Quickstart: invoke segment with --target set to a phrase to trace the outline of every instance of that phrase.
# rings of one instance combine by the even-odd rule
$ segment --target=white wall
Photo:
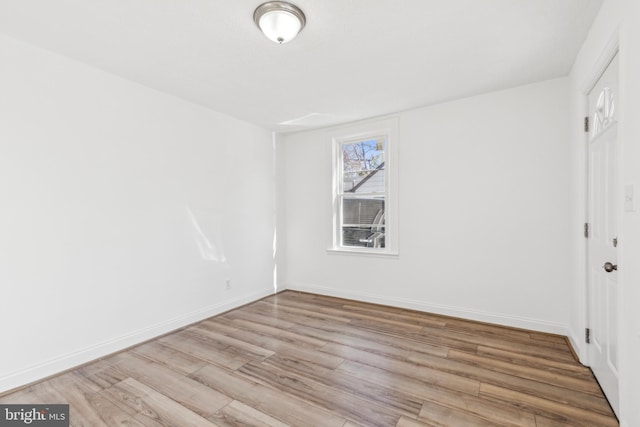
[[[623,285],[622,302],[621,340],[622,344],[621,361],[621,403],[623,427],[640,426],[640,364],[640,296],[640,213],[624,213],[622,220],[622,235],[624,239],[620,261]],[[638,101],[640,97],[640,2],[633,0],[627,0],[624,14],[625,18],[624,31],[621,38],[621,46],[623,50],[621,83],[624,90],[622,101],[623,105],[624,125],[622,131],[622,185],[634,183],[636,192],[636,207],[640,210],[640,135],[640,105]]]
[[[0,309],[1,346],[0,359],[0,391],[10,389],[273,292],[275,206],[274,147],[268,131],[166,95],[0,35]],[[225,280],[231,280],[231,290],[225,290]]]
[[[289,288],[354,298],[553,332],[566,333],[569,320],[567,309],[569,304],[568,235],[569,214],[568,79],[562,78],[399,114],[399,210],[399,258],[368,257],[326,253],[331,237],[331,142],[326,129],[287,135],[281,145],[286,161],[286,269],[282,281]]]
[[[619,107],[621,121],[619,130],[621,185],[636,184],[636,195],[640,194],[640,107],[637,101],[640,97],[640,3],[636,0],[605,0],[602,7],[578,56],[571,73],[571,97],[572,103],[571,122],[579,124],[585,114],[585,95],[612,48],[619,45],[620,65],[620,90]],[[640,266],[640,212],[621,212],[619,230],[619,275],[621,308],[619,337],[620,343],[620,421],[622,427],[640,426],[640,407],[637,402],[640,395],[640,369],[638,365],[640,358]],[[584,239],[574,232],[572,243],[572,302],[571,329],[576,336],[588,326],[586,312]],[[584,135],[576,125],[572,134],[572,190],[573,198],[572,230],[579,229],[585,220],[585,142]],[[586,343],[578,341],[581,360],[588,364]],[[622,211],[623,202],[620,198],[619,205]]]

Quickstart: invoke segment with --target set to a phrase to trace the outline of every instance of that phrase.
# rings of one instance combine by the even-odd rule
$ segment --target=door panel
[[[618,60],[615,56],[589,95],[590,122],[592,127],[589,138],[589,178],[588,182],[589,188],[588,220],[590,225],[588,244],[588,260],[589,327],[591,331],[591,343],[589,347],[589,363],[615,412],[618,413],[618,329],[619,303],[618,270],[606,271],[604,266],[607,262],[617,266],[618,173],[617,169],[618,119],[617,103],[618,87]]]

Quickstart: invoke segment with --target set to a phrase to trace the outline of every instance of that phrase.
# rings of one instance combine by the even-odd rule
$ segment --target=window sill
[[[347,255],[354,256],[375,257],[391,259],[395,259],[399,258],[399,254],[396,252],[386,252],[372,251],[357,249],[348,249],[342,248],[338,249],[330,248],[326,250],[327,254],[332,255]]]

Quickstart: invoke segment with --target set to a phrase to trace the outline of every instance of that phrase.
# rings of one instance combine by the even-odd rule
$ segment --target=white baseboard
[[[367,302],[398,307],[478,321],[553,334],[569,336],[569,329],[567,325],[527,318],[480,311],[450,306],[435,304],[417,300],[391,297],[319,286],[295,283],[286,285],[287,290],[293,290],[362,301]]]
[[[143,329],[109,340],[102,342],[90,347],[33,365],[18,371],[13,372],[0,378],[0,393],[14,389],[54,375],[114,353],[205,319],[273,294],[274,290],[265,290],[244,297],[207,307]]]

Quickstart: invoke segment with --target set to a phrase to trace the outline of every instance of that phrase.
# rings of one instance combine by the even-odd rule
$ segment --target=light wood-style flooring
[[[577,363],[564,337],[478,323],[470,321],[347,300],[290,291],[285,291],[47,380],[0,398],[0,403],[70,403],[71,426],[320,426],[327,427],[386,426],[409,427],[432,426],[615,426],[619,425],[590,370]]]

